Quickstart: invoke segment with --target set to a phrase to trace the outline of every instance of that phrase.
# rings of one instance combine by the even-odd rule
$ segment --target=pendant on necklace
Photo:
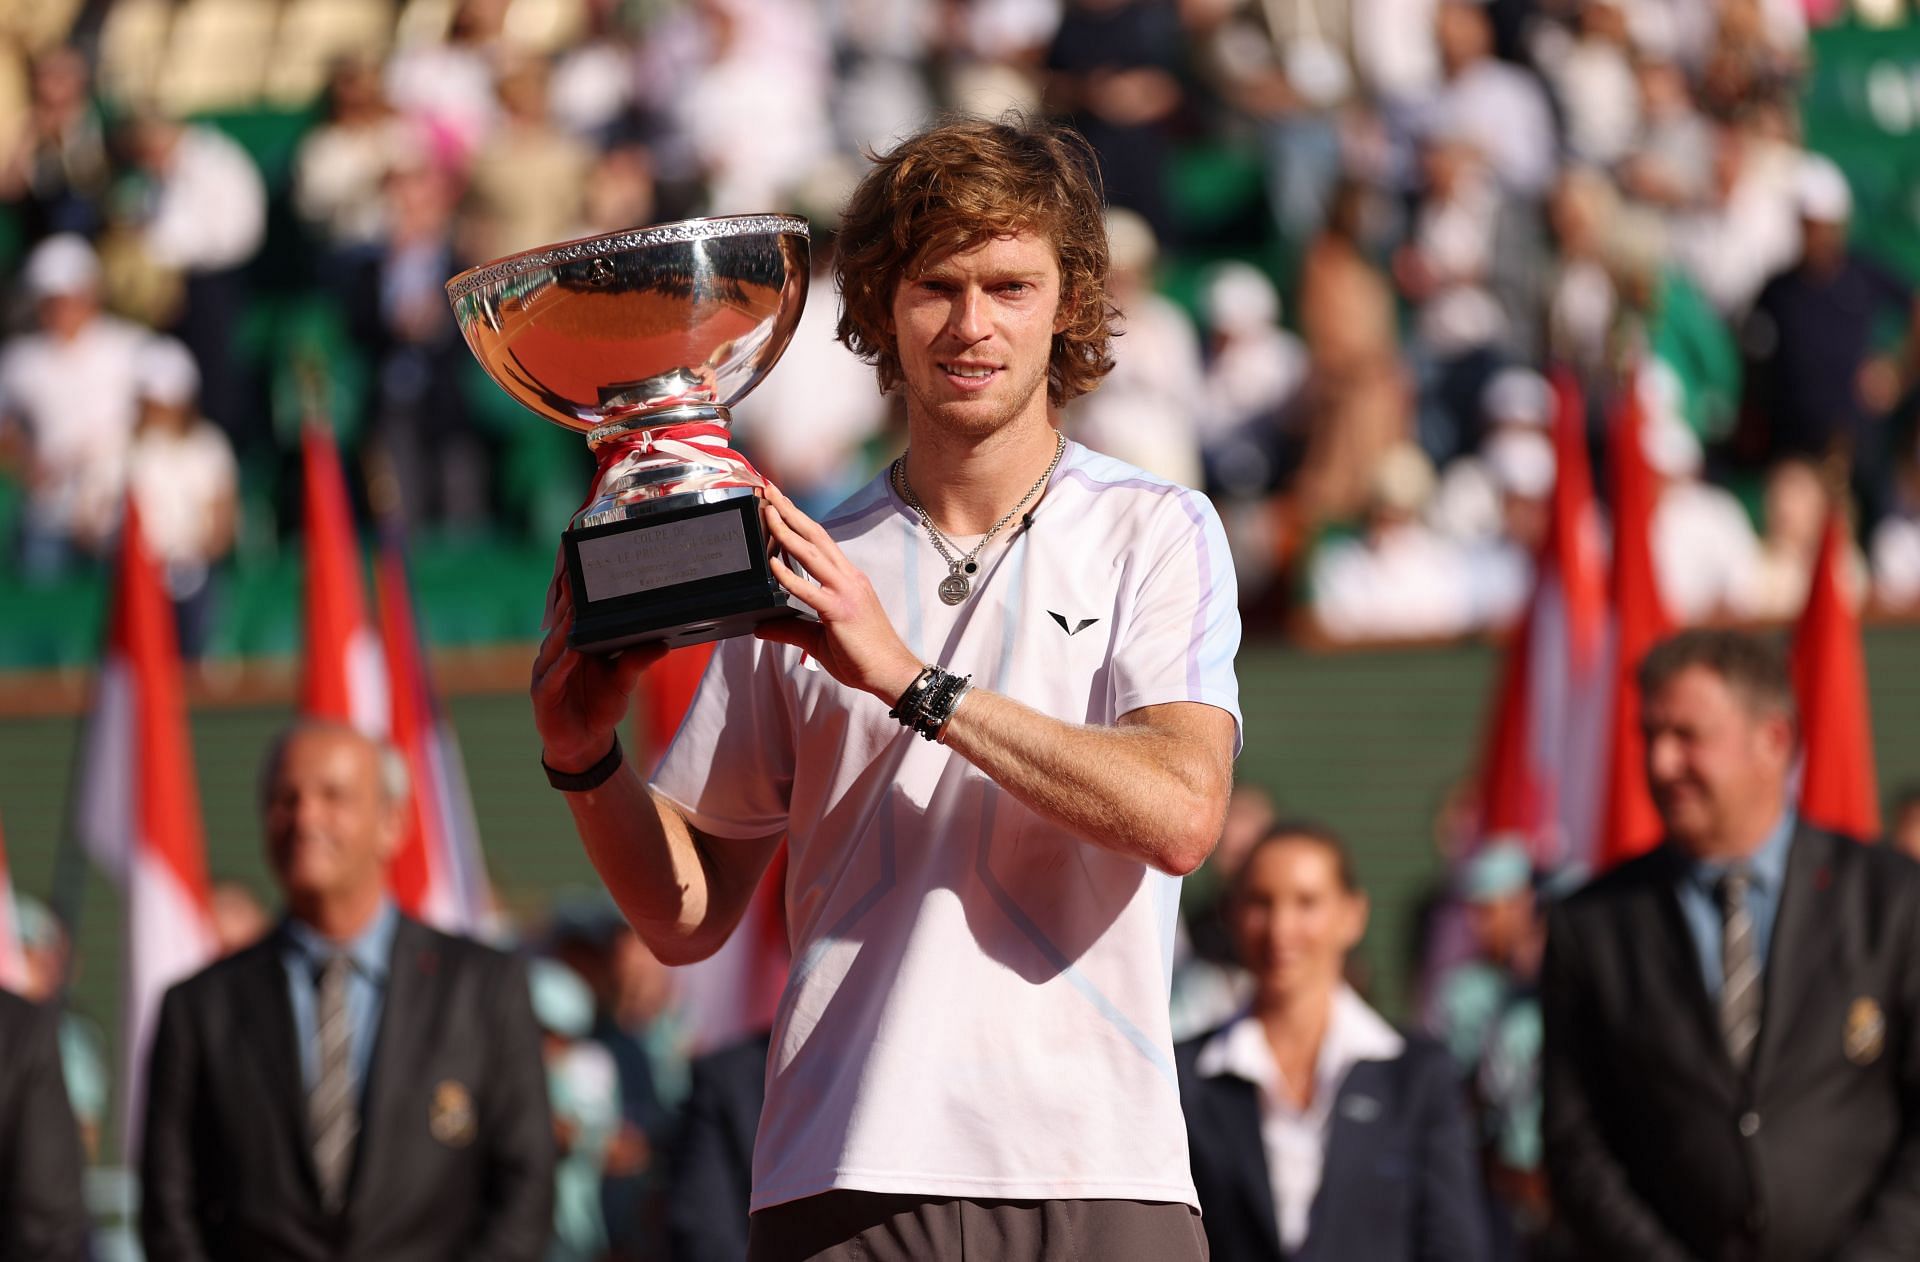
[[[938,593],[943,602],[948,605],[957,605],[966,599],[970,593],[971,587],[970,581],[960,572],[960,568],[956,564],[947,577],[939,584]]]

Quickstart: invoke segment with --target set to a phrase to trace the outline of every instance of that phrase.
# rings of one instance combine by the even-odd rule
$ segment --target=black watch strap
[[[567,773],[556,770],[542,758],[541,764],[551,785],[557,789],[569,792],[584,792],[598,788],[610,778],[623,762],[623,751],[616,732],[609,750],[595,764],[580,773]]]

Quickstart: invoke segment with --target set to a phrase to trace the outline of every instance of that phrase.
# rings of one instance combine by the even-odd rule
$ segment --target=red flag
[[[304,520],[306,559],[305,653],[301,686],[301,710],[306,716],[343,721],[372,736],[384,737],[390,717],[379,644],[365,613],[360,556],[339,455],[329,430],[311,422],[303,428]]]
[[[1837,509],[1829,514],[1819,560],[1793,641],[1792,672],[1799,711],[1804,754],[1799,806],[1801,816],[1823,828],[1864,840],[1877,838],[1881,833],[1865,663],[1859,623],[1849,598],[1847,577],[1852,555],[1843,516]]]
[[[27,990],[29,983],[25,953],[20,939],[18,918],[4,844],[4,834],[0,831],[0,988],[20,994]]]
[[[1652,523],[1660,491],[1657,475],[1646,458],[1642,439],[1647,425],[1635,375],[1616,407],[1609,439],[1609,461],[1613,487],[1614,531],[1611,588],[1615,617],[1613,697],[1611,711],[1611,734],[1599,866],[1601,870],[1652,848],[1663,830],[1646,784],[1636,671],[1646,652],[1675,629],[1659,594],[1652,545]]]
[[[389,668],[390,740],[407,764],[410,786],[407,830],[390,868],[389,883],[401,910],[447,932],[472,935],[484,931],[492,909],[492,898],[480,850],[477,826],[460,751],[435,699],[415,621],[405,559],[396,531],[383,536],[376,578],[384,655]]]
[[[143,540],[136,505],[128,499],[105,653],[96,689],[83,758],[79,834],[88,851],[125,892],[124,1037],[120,1099],[123,1110],[123,1145],[136,1152],[138,1124],[144,1105],[144,1066],[154,1018],[165,989],[200,969],[217,954],[174,613]]]
[[[1549,529],[1536,562],[1535,588],[1523,621],[1508,645],[1483,764],[1481,835],[1510,834],[1525,837],[1541,867],[1591,863],[1599,805],[1601,752],[1604,747],[1606,595],[1601,536],[1585,443],[1584,404],[1577,382],[1563,371],[1554,377],[1556,474]]]

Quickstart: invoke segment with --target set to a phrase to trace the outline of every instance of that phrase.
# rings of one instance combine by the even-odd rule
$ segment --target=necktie
[[[1719,1002],[1720,1029],[1730,1058],[1737,1072],[1746,1072],[1760,1026],[1761,1012],[1760,966],[1755,946],[1752,914],[1747,902],[1752,876],[1742,867],[1734,867],[1720,879],[1717,889],[1722,916],[1722,954],[1723,976]]]
[[[342,1209],[359,1120],[350,1063],[352,1024],[347,1007],[347,986],[352,964],[346,955],[332,956],[318,975],[316,1014],[317,1077],[307,1100],[313,1160],[324,1205],[330,1214]]]

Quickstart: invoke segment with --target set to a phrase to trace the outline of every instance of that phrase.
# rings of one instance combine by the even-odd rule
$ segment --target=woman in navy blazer
[[[1449,1057],[1437,1043],[1397,1031],[1366,1005],[1344,980],[1345,959],[1364,933],[1369,909],[1343,841],[1325,827],[1292,823],[1276,826],[1248,855],[1234,881],[1227,910],[1238,950],[1255,983],[1251,1007],[1236,1019],[1175,1049],[1194,1174],[1213,1262],[1478,1262],[1487,1254],[1481,1189],[1467,1119]]]

